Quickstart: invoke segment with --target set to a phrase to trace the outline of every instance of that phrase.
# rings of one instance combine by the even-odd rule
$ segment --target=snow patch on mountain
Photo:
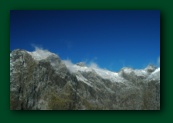
[[[148,80],[156,80],[160,81],[160,67],[158,68],[148,76]]]
[[[35,51],[31,52],[27,51],[35,60],[40,60],[45,59],[51,55],[54,55],[52,54],[56,55],[55,54],[50,52],[51,51],[40,49],[42,48],[35,47]]]
[[[118,82],[122,83],[126,81],[121,75],[122,71],[127,75],[133,74],[138,77],[140,77],[144,79],[149,79],[154,78],[158,80],[160,80],[160,68],[157,68],[157,69],[151,66],[148,66],[144,69],[139,69],[125,68],[121,68],[123,69],[119,72],[114,72],[104,69],[98,67],[97,64],[93,63],[87,66],[81,66],[74,64],[70,61],[68,60],[64,60],[64,62],[67,67],[70,71],[70,72],[75,73],[90,72],[94,72],[98,75],[104,79],[107,79],[111,81],[112,82]],[[85,78],[81,75],[76,74],[77,78],[80,80],[82,80],[86,82],[87,83],[88,83],[86,78]],[[151,74],[149,73],[152,72]]]
[[[76,75],[76,76],[78,80],[79,81],[80,81],[86,84],[91,87],[93,87],[89,81],[84,77],[80,74]]]
[[[113,82],[123,82],[122,80],[124,79],[117,74],[119,73],[109,71],[104,69],[99,68],[96,64],[93,63],[88,66],[81,66],[74,64],[70,61],[68,60],[64,60],[64,62],[67,67],[70,71],[70,72],[74,73],[83,72],[94,72],[98,75],[104,79],[107,79]],[[78,79],[81,78],[79,79],[83,79],[83,77],[76,75]]]
[[[69,72],[75,73],[79,71],[82,72],[88,72],[92,71],[92,68],[90,67],[85,66],[81,66],[74,64],[69,60],[63,60],[63,61],[68,69],[71,71]]]

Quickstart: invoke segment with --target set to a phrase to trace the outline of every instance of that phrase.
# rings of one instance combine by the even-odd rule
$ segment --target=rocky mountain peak
[[[149,65],[147,68],[143,69],[136,70],[131,68],[124,68],[118,73],[110,71],[96,67],[88,67],[82,62],[76,63],[78,64],[73,64],[68,61],[61,60],[57,55],[46,50],[37,50],[33,52],[29,52],[25,50],[18,49],[10,52],[10,106],[12,110],[160,110],[160,68],[155,68]]]
[[[80,62],[75,65],[77,65],[81,67],[85,67],[86,66],[85,62]]]
[[[156,67],[153,65],[148,65],[145,69],[146,71],[150,73],[156,70]]]

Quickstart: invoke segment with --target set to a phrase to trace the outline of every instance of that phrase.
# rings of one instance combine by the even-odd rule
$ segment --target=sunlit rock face
[[[66,61],[61,60],[57,55],[48,51],[42,50],[37,50],[33,52],[30,52],[23,50],[16,49],[10,53],[10,106],[11,110],[160,110],[160,68],[156,68],[152,66],[148,66],[147,68],[139,70],[135,70],[130,68],[122,68],[118,73],[99,68],[95,66],[87,66],[82,62],[75,64],[70,63]]]

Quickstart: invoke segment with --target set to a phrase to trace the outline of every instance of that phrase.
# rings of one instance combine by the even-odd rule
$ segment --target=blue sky
[[[10,50],[13,50],[17,48],[24,49],[29,51],[33,51],[34,49],[33,45],[46,49],[52,52],[56,53],[63,59],[70,59],[74,63],[85,61],[86,63],[95,62],[99,67],[114,71],[119,71],[123,67],[130,67],[138,69],[143,68],[150,64],[158,65],[158,59],[160,56],[160,11],[156,10],[115,10],[77,10],[68,10],[46,11],[30,11],[14,10],[10,12]]]

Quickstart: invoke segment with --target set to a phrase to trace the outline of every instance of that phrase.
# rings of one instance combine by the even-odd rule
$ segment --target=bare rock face
[[[67,69],[65,65],[63,65],[57,69],[52,68],[57,65],[61,65],[61,61],[57,58],[53,59],[58,61],[56,65],[51,65],[50,60],[53,60],[49,57],[46,59],[41,60],[37,61],[33,59],[31,55],[25,51],[17,50],[14,51],[13,51],[10,57],[11,62],[10,65],[10,95],[11,109],[21,110],[22,109],[34,109],[32,110],[41,109],[49,109],[48,105],[51,98],[51,96],[58,94],[59,95],[61,95],[57,93],[62,90],[65,85],[66,85],[69,81],[71,85],[74,81],[71,80],[72,77],[67,74],[69,74]],[[61,72],[58,71],[62,71],[63,75],[63,77],[61,77]]]
[[[160,110],[160,68],[156,68],[149,66],[143,70],[134,70],[130,68],[124,68],[117,73],[101,69],[88,67],[82,63],[72,65],[70,67],[64,62],[55,54],[49,52],[42,57],[43,52],[40,51],[41,54],[34,52],[30,52],[23,50],[16,49],[10,53],[10,106],[11,110]]]

